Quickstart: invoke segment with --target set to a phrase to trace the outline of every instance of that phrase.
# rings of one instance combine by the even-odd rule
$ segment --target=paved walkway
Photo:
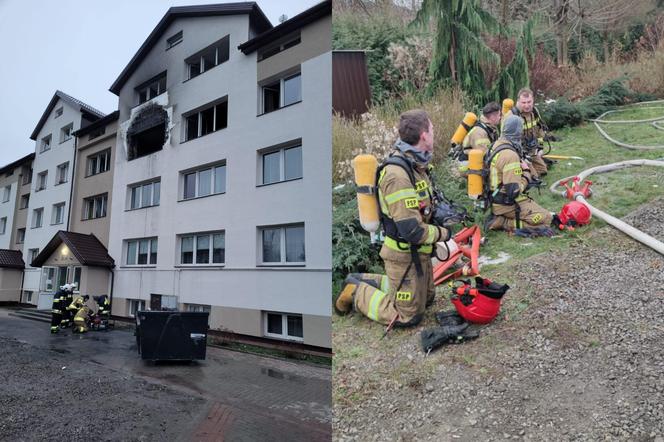
[[[81,362],[100,365],[190,394],[205,398],[208,409],[191,440],[209,441],[216,440],[271,440],[306,441],[331,440],[331,371],[326,368],[241,353],[208,346],[206,360],[190,364],[172,363],[149,364],[140,359],[132,331],[118,329],[106,332],[90,332],[84,335],[74,335],[68,330],[55,335],[50,334],[46,323],[7,316],[8,310],[0,309],[0,336],[14,339],[44,350],[44,356],[48,357],[49,351],[68,354]]]

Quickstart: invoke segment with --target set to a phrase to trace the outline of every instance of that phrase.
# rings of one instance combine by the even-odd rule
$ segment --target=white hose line
[[[664,145],[634,145],[626,143],[621,142],[613,138],[604,131],[596,121],[592,124],[594,124],[602,136],[609,141],[614,144],[628,149],[635,150],[651,150],[664,149]]]
[[[664,130],[664,126],[663,126],[658,122],[660,121],[655,121],[650,124],[657,129],[662,130]]]
[[[649,150],[664,149],[664,145],[635,145],[622,142],[617,140],[609,135],[599,124],[620,124],[651,123],[655,128],[664,130],[664,128],[658,125],[658,121],[664,121],[664,116],[638,120],[604,120],[603,118],[607,115],[618,112],[629,110],[624,108],[611,110],[605,112],[595,119],[589,119],[588,121],[592,122],[603,137],[610,142],[621,147],[633,150]],[[627,106],[640,106],[649,104],[664,103],[664,99],[655,101],[636,103]],[[646,106],[645,109],[664,109],[664,106]]]
[[[632,109],[617,109],[611,110],[605,112],[598,117],[594,119],[590,119],[587,121],[605,124],[621,124],[644,123],[664,120],[664,116],[661,116],[644,119],[636,120],[604,120],[603,118],[607,115],[614,113],[627,111]],[[664,109],[664,106],[655,106],[653,107],[648,107],[645,109]]]
[[[664,256],[664,243],[654,238],[626,223],[594,207],[584,198],[582,194],[577,193],[574,198],[588,207],[593,215],[601,219],[634,239],[651,248]],[[609,172],[635,166],[653,166],[664,167],[664,161],[641,159],[636,160],[630,160],[606,165],[598,166],[583,171],[577,175],[581,183],[589,176],[593,174]],[[557,181],[551,185],[549,189],[552,193],[561,195],[562,193],[557,189],[562,181],[566,180],[571,181],[574,177],[568,177]]]

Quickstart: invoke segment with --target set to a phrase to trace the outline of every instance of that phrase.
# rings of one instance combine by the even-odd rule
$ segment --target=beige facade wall
[[[327,52],[331,51],[331,42],[330,38],[332,26],[332,20],[330,16],[312,23],[301,29],[301,42],[296,45],[257,63],[257,75],[259,83],[265,80],[280,74],[285,71],[299,65],[303,62]]]
[[[69,231],[86,234],[94,234],[107,248],[110,227],[112,190],[113,184],[114,163],[116,152],[116,142],[117,120],[106,126],[105,134],[90,141],[87,134],[77,139],[77,152],[72,199]],[[105,217],[84,220],[84,199],[97,195],[108,193],[108,199]],[[111,150],[110,167],[108,171],[94,175],[88,176],[88,157],[108,149]]]
[[[119,298],[114,296],[111,302],[111,309],[112,315],[124,317],[128,316],[128,303],[127,299],[123,298]]]
[[[80,291],[81,295],[89,295],[91,299],[93,296],[108,295],[109,293],[110,276],[111,274],[109,269],[100,267],[86,267],[83,267],[81,279],[81,286]]]
[[[19,181],[18,193],[15,208],[14,227],[12,233],[12,244],[11,249],[23,251],[23,242],[17,242],[18,238],[17,231],[22,228],[26,228],[29,208],[20,209],[21,200],[24,195],[30,195],[31,191],[31,180],[28,180],[24,185],[23,176],[25,175],[29,175],[32,168],[32,162],[31,162],[20,167],[21,175]]]
[[[21,290],[22,276],[23,271],[16,269],[0,268],[0,302],[18,302]]]
[[[80,266],[80,263],[73,254],[66,244],[62,243],[50,257],[44,262],[43,267],[54,266],[52,267],[67,266]]]
[[[331,340],[331,319],[329,316],[307,315],[303,315],[303,328],[304,344],[329,348]]]
[[[257,310],[239,308],[223,307],[213,306],[211,311],[209,324],[211,329],[215,329],[223,331],[231,332],[253,336],[262,336],[261,323],[261,312]]]

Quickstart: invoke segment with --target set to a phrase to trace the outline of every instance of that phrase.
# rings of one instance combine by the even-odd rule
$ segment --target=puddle
[[[284,373],[278,370],[267,368],[261,368],[261,374],[266,375],[273,378],[282,380],[295,381],[301,383],[305,383],[304,378],[299,376],[291,375]]]

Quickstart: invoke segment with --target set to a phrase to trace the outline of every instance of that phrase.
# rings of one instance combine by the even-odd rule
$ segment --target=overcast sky
[[[57,88],[107,114],[117,109],[118,97],[107,90],[115,80],[170,6],[216,3],[209,0],[0,0],[0,126],[2,133],[0,140],[0,167],[34,151],[36,146],[29,137]],[[316,4],[322,0],[256,0],[272,24],[277,25],[282,14],[292,17]]]

